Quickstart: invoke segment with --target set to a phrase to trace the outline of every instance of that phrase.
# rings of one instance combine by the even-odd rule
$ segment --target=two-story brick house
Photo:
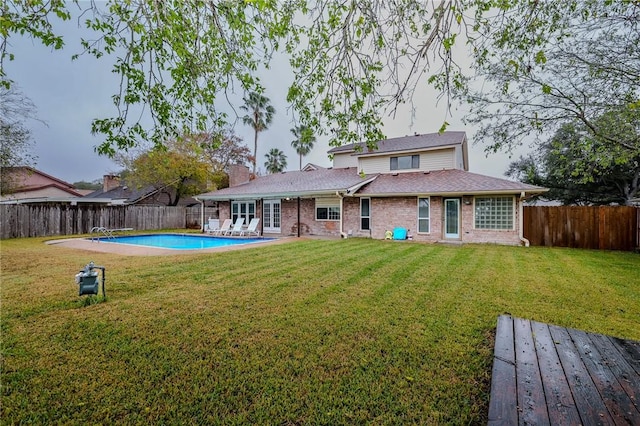
[[[197,196],[200,201],[212,200],[219,203],[220,219],[244,217],[246,223],[254,217],[260,217],[263,233],[279,236],[294,235],[361,236],[383,239],[387,231],[400,227],[405,228],[414,240],[434,242],[442,241],[477,242],[512,244],[522,244],[522,200],[530,195],[545,192],[544,188],[468,172],[468,156],[467,139],[464,132],[445,132],[402,137],[380,141],[376,150],[352,144],[330,149],[329,154],[333,156],[333,168],[325,168],[309,165],[301,171],[279,173],[248,180],[248,176],[231,187]]]

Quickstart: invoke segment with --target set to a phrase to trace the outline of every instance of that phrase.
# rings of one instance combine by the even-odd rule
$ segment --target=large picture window
[[[324,199],[319,197],[316,201],[316,220],[321,221],[336,221],[340,220],[341,213],[340,208],[340,199],[330,198]]]
[[[418,169],[419,165],[420,155],[410,155],[406,156],[390,157],[390,170]]]
[[[430,198],[418,198],[418,233],[430,233]]]
[[[514,225],[514,197],[510,196],[498,196],[494,197],[475,197],[475,229],[493,229],[497,230],[506,229],[513,229]]]

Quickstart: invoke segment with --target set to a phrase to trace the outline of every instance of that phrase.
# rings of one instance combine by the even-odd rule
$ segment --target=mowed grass
[[[1,242],[2,328],[2,423],[71,424],[149,423],[173,424],[483,424],[487,419],[494,330],[498,315],[507,314],[640,341],[640,256],[632,253],[474,245],[456,247],[358,239],[340,240],[307,240],[222,253],[165,257],[131,257],[82,251],[42,244],[44,239],[20,239]],[[108,301],[86,306],[78,295],[73,275],[90,260],[106,267]]]

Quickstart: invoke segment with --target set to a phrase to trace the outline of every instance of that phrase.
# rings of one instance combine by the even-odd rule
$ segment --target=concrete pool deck
[[[253,248],[268,245],[280,244],[296,240],[299,238],[291,237],[287,237],[261,241],[253,243],[227,246],[203,249],[182,250],[137,246],[125,244],[107,243],[96,241],[85,237],[46,241],[45,244],[52,245],[57,245],[68,248],[96,252],[118,254],[128,256],[162,256],[186,254],[199,254],[212,253]],[[188,235],[199,235],[197,234],[185,234]]]

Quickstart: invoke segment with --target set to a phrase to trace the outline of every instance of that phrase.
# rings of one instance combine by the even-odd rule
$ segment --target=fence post
[[[606,234],[605,229],[606,231],[606,214],[604,206],[599,206],[598,209],[598,246],[601,251],[607,248],[605,242]]]

